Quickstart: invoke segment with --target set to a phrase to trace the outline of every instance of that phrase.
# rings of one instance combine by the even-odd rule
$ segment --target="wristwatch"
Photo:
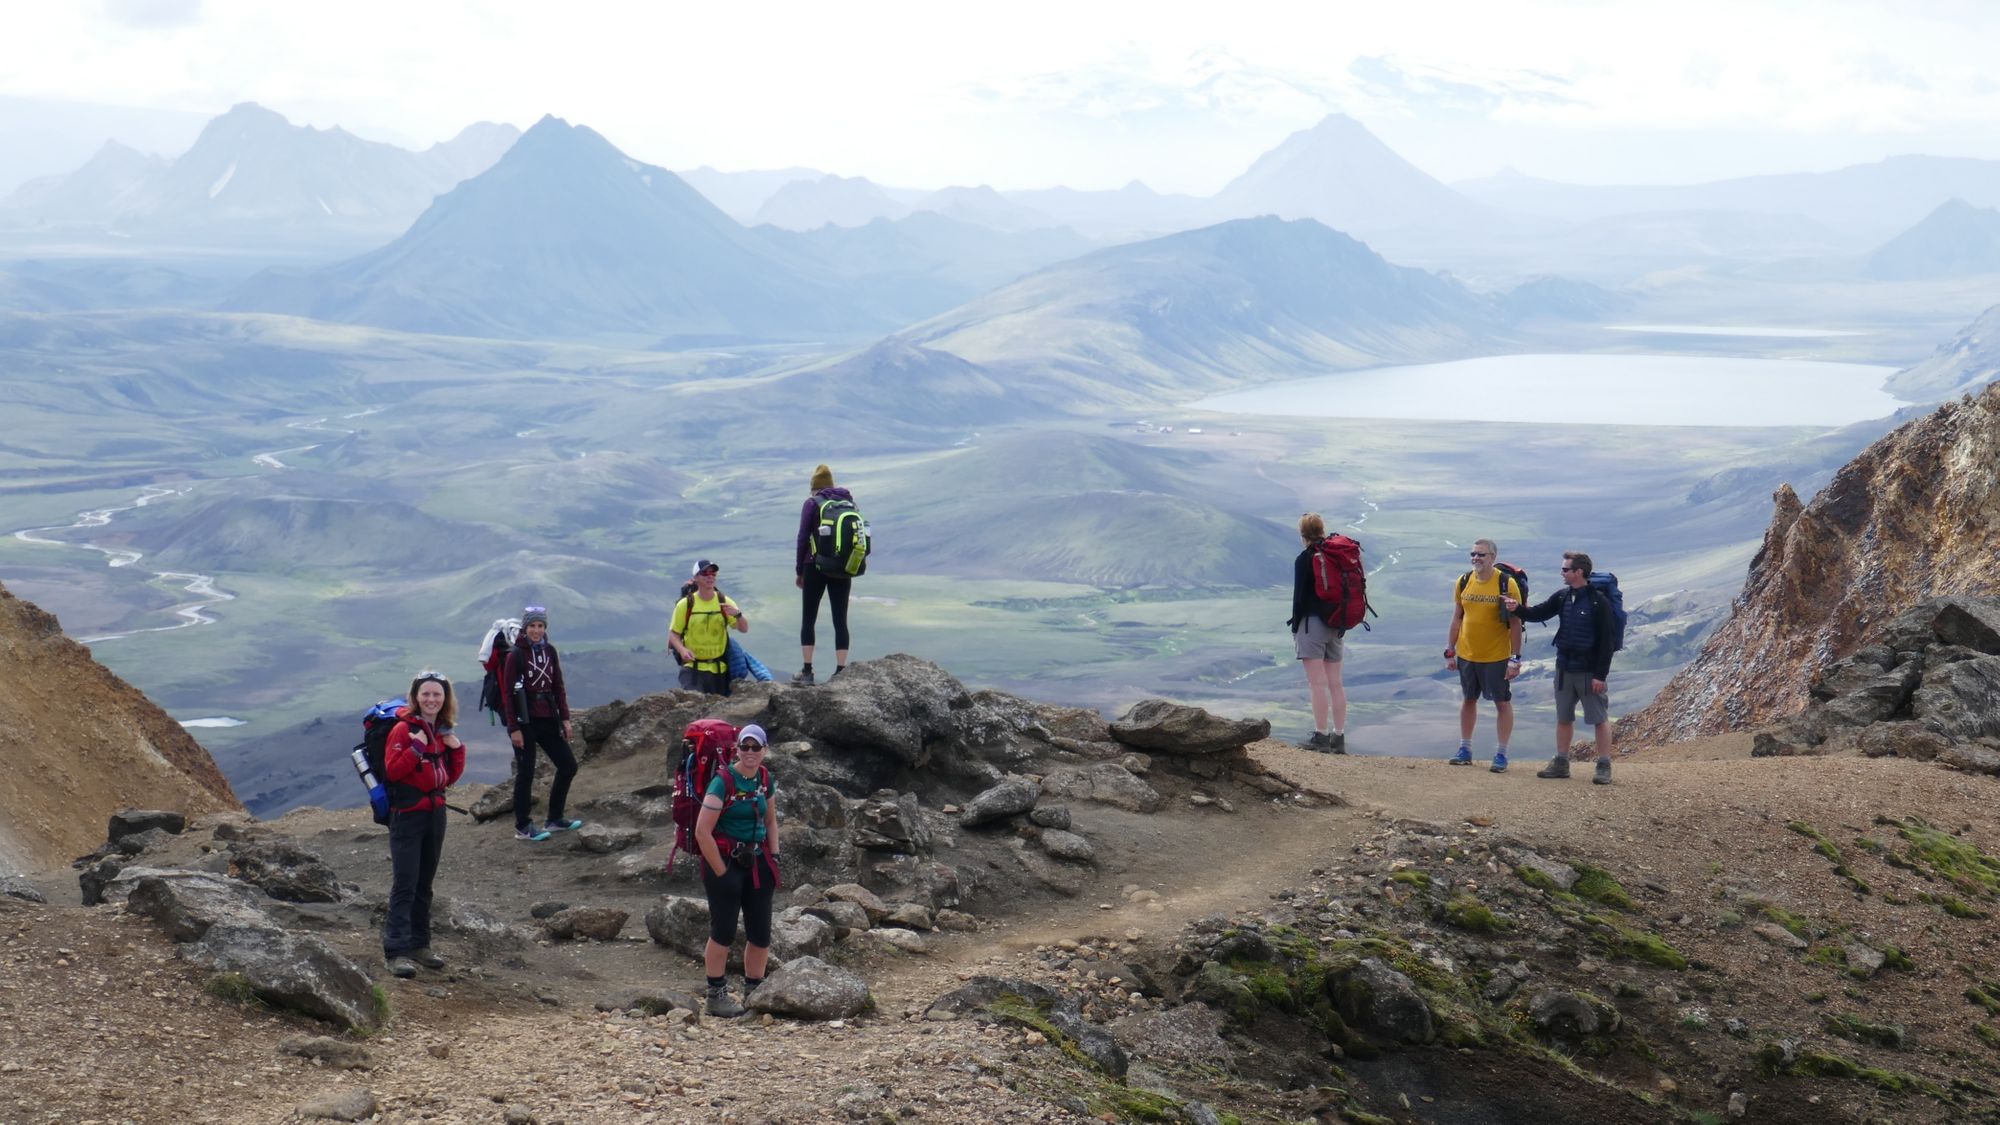
[[[1456,655],[1455,650],[1451,648],[1446,648],[1442,654],[1445,659],[1454,659]]]

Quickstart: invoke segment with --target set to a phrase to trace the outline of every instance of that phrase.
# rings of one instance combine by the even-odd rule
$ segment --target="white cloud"
[[[351,0],[338,6],[269,4],[259,0],[107,0],[102,5],[48,4],[0,7],[0,93],[200,111],[253,99],[303,121],[431,142],[481,118],[527,124],[547,111],[593,126],[640,157],[676,166],[765,167],[800,164],[918,186],[951,182],[1115,184],[1136,176],[1161,187],[1210,191],[1287,133],[1334,109],[1354,114],[1421,165],[1450,178],[1488,170],[1508,160],[1532,171],[1589,179],[1721,175],[1787,159],[1858,160],[1930,145],[2000,157],[1988,54],[2000,35],[2000,6],[1955,0],[1896,6],[1853,0],[1808,4],[1779,0],[1437,2],[1399,7],[1255,0],[1232,3],[1020,0],[1003,8],[892,0],[849,6],[790,0],[716,7],[583,1],[558,8],[525,0]]]

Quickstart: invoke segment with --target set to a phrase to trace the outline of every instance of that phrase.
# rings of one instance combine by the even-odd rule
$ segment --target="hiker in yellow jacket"
[[[730,679],[727,655],[730,628],[747,634],[750,622],[733,601],[715,589],[720,565],[706,558],[696,562],[693,573],[696,588],[677,603],[670,624],[669,645],[680,663],[679,684],[684,688],[722,695],[730,694]]]

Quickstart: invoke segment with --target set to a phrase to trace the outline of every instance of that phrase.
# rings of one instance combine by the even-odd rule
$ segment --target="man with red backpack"
[[[1303,549],[1295,561],[1292,609],[1288,624],[1293,636],[1296,654],[1305,667],[1316,728],[1312,736],[1300,744],[1302,749],[1335,754],[1346,754],[1344,729],[1347,705],[1341,674],[1344,635],[1366,608],[1364,577],[1359,564],[1359,545],[1344,536],[1327,536],[1322,516],[1307,512],[1298,523]]]

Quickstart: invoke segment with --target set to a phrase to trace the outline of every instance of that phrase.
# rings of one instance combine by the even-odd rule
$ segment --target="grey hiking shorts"
[[[1573,724],[1578,703],[1582,704],[1585,723],[1594,726],[1608,722],[1608,691],[1596,694],[1590,690],[1592,678],[1589,672],[1565,671],[1557,670],[1555,696],[1558,723]]]
[[[1483,662],[1472,662],[1460,658],[1457,663],[1463,699],[1469,701],[1481,698],[1497,702],[1511,702],[1511,683],[1506,679],[1507,661]]]
[[[1332,662],[1342,661],[1343,637],[1318,617],[1308,617],[1300,630],[1294,634],[1295,648],[1298,660],[1316,660]]]

